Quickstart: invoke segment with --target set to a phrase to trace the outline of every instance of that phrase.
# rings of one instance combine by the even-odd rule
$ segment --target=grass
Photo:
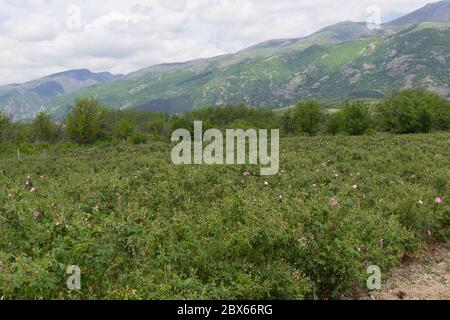
[[[335,297],[364,288],[367,277],[366,270],[369,265],[379,265],[384,273],[400,262],[405,253],[416,250],[431,241],[448,242],[450,203],[450,133],[435,133],[426,135],[346,137],[284,138],[281,143],[281,172],[274,177],[244,176],[243,171],[260,172],[254,166],[173,166],[170,161],[171,146],[162,142],[137,146],[125,145],[87,147],[51,146],[45,159],[39,151],[17,160],[14,150],[5,149],[0,159],[0,297],[8,299],[311,299]],[[70,292],[66,287],[68,265],[78,265],[82,273],[82,290]],[[31,193],[23,180],[28,174],[36,192]],[[335,198],[340,205],[330,206],[330,198]],[[443,201],[439,206],[433,202],[438,195]]]

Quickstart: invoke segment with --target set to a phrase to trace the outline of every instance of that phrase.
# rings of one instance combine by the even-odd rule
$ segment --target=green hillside
[[[365,23],[342,22],[323,29],[305,38],[270,40],[233,54],[181,63],[160,65],[140,70],[115,80],[97,83],[43,100],[32,94],[11,90],[5,95],[0,87],[0,108],[10,111],[18,118],[27,118],[39,111],[45,111],[58,118],[63,117],[76,99],[91,96],[97,97],[104,103],[119,109],[136,108],[147,111],[179,113],[196,108],[234,104],[246,104],[253,107],[266,108],[276,108],[290,106],[298,100],[314,98],[328,104],[339,99],[379,99],[396,88],[422,87],[450,98],[448,60],[450,56],[450,1],[442,1],[425,7],[383,26],[382,30],[369,30]],[[43,89],[52,92],[57,89],[50,86]]]
[[[302,50],[294,50],[289,46],[280,49],[271,55],[255,54],[251,58],[249,52],[239,53],[235,56],[226,56],[180,64],[160,66],[143,70],[116,81],[97,86],[87,88],[51,101],[50,111],[57,115],[63,115],[66,110],[63,106],[68,106],[78,97],[95,96],[111,106],[118,108],[139,107],[144,110],[161,111],[176,113],[204,106],[245,103],[253,107],[271,108],[287,106],[300,99],[317,98],[322,100],[345,99],[378,99],[394,89],[410,87],[423,87],[437,92],[444,96],[449,96],[447,60],[450,54],[450,30],[448,24],[432,24],[428,23],[414,26],[392,36],[375,36],[368,38],[321,45],[314,44]]]

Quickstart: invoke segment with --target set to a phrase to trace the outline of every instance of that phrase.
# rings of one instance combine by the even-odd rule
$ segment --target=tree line
[[[61,122],[55,122],[48,114],[40,113],[29,123],[12,121],[4,114],[0,114],[0,143],[30,144],[43,143],[70,142],[78,144],[92,144],[100,141],[107,142],[127,141],[136,144],[144,143],[150,140],[157,141],[168,141],[172,130],[183,128],[193,130],[193,121],[203,121],[205,129],[212,128],[226,129],[240,128],[244,129],[253,128],[280,128],[284,135],[308,135],[329,134],[362,135],[377,132],[390,132],[398,134],[415,133],[425,133],[435,130],[450,130],[450,102],[437,94],[420,89],[407,89],[392,94],[377,103],[368,103],[360,101],[343,101],[338,108],[331,111],[322,107],[316,100],[300,101],[294,107],[281,111],[250,108],[244,105],[236,106],[214,107],[190,111],[182,115],[171,115],[164,113],[143,112],[135,110],[114,110],[102,104],[95,98],[79,99],[66,117]]]
[[[354,135],[370,134],[376,132],[389,132],[397,134],[420,133],[427,133],[433,130],[450,130],[450,101],[434,93],[419,89],[407,89],[391,94],[378,103],[367,103],[360,101],[343,101],[337,110],[329,112],[323,109],[317,101],[311,100],[304,102],[298,102],[296,106],[282,115],[280,126],[286,134],[302,134],[315,135],[321,133],[335,135],[339,134]]]

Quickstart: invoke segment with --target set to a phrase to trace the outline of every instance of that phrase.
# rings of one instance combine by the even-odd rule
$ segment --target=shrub
[[[450,102],[448,101],[437,100],[437,103],[433,105],[433,126],[435,129],[442,130],[449,130],[450,128]]]
[[[328,116],[326,122],[326,131],[327,133],[332,135],[336,135],[343,130],[343,113],[340,111],[338,111],[329,115]]]
[[[150,134],[154,139],[158,140],[163,136],[164,136],[166,130],[164,121],[161,117],[157,117],[151,121],[148,125],[148,129],[150,133]]]
[[[2,143],[8,141],[10,136],[9,134],[12,126],[12,123],[9,117],[2,113],[0,113],[0,143]]]
[[[94,98],[85,98],[77,101],[75,107],[68,115],[66,120],[67,122],[67,132],[69,136],[75,143],[86,144],[92,143],[101,138],[104,133],[105,125],[105,107],[101,106],[98,100]]]
[[[139,133],[133,133],[130,138],[132,143],[136,145],[141,144],[147,143],[148,142],[148,138],[145,134]]]
[[[352,135],[362,135],[366,133],[372,126],[372,119],[369,108],[366,104],[358,101],[354,102],[347,101],[343,103],[342,114],[342,123],[343,129],[347,134]]]
[[[58,139],[59,133],[59,127],[53,122],[52,118],[48,115],[43,113],[39,113],[34,119],[31,124],[33,140],[36,142],[42,141],[47,142],[54,142]]]
[[[295,131],[295,124],[293,112],[290,108],[290,110],[285,111],[280,118],[280,127],[283,132],[284,133],[289,135],[294,133]]]
[[[297,131],[300,132],[309,134],[311,136],[317,134],[320,129],[320,125],[323,118],[322,109],[318,102],[314,100],[310,100],[305,102],[298,102],[294,110],[294,123]]]
[[[132,136],[135,132],[135,127],[133,123],[130,120],[126,119],[121,119],[115,123],[113,131],[113,135],[115,138],[124,140]]]
[[[434,93],[418,89],[409,89],[397,92],[388,97],[377,106],[377,121],[381,130],[403,134],[408,133],[428,133],[432,128],[443,129],[448,129],[450,126],[450,108],[448,103],[445,99]]]

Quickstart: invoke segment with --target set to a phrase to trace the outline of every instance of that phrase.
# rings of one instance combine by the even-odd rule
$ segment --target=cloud
[[[367,8],[372,5],[380,6],[383,21],[407,13],[426,4],[427,0],[350,0],[346,1],[328,0],[156,0],[112,0],[106,1],[70,0],[0,0],[0,84],[30,80],[54,72],[78,68],[88,68],[94,71],[108,71],[126,73],[160,63],[176,62],[234,52],[268,39],[301,37],[334,23],[347,20],[367,20]]]
[[[37,41],[52,40],[56,38],[61,28],[58,21],[49,14],[36,13],[21,17],[7,19],[2,24],[2,33],[7,34],[11,38],[21,41]]]

